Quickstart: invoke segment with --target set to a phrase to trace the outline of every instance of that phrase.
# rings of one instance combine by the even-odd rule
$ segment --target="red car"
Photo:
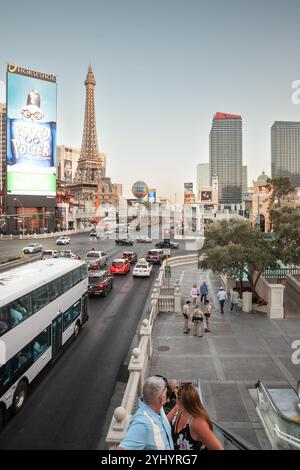
[[[110,267],[110,273],[115,274],[127,274],[130,270],[130,263],[128,259],[117,259],[113,261]]]

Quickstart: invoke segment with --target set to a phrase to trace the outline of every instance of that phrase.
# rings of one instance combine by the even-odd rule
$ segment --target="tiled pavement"
[[[203,338],[183,334],[183,320],[181,315],[169,314],[160,314],[155,325],[154,348],[150,371],[150,375],[161,374],[171,379],[175,378],[179,381],[196,381],[200,379],[203,386],[206,406],[211,417],[218,423],[240,435],[258,447],[266,449],[270,447],[255,409],[255,404],[248,389],[253,389],[258,379],[262,380],[267,386],[285,385],[290,384],[295,388],[300,376],[300,366],[292,365],[291,358],[293,351],[291,346],[293,341],[300,338],[300,319],[270,320],[265,314],[247,313],[240,312],[237,317],[228,310],[229,305],[225,305],[225,315],[220,314],[216,294],[222,282],[219,276],[199,271],[194,267],[184,267],[172,268],[172,279],[181,279],[182,293],[182,301],[189,298],[191,287],[194,282],[201,283],[206,279],[209,287],[209,296],[215,307],[211,319],[211,333],[205,333]],[[192,321],[190,325],[193,334]]]

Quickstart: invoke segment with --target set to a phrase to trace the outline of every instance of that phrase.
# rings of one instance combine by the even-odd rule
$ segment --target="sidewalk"
[[[285,386],[290,384],[295,388],[300,375],[300,366],[292,365],[291,356],[294,351],[291,347],[293,341],[300,338],[300,319],[270,320],[264,313],[240,313],[237,317],[229,311],[229,303],[225,303],[225,314],[221,316],[216,294],[222,282],[218,275],[197,271],[195,267],[186,267],[172,268],[172,279],[181,279],[182,291],[182,302],[189,298],[191,287],[194,282],[198,284],[204,280],[208,282],[209,296],[215,307],[211,319],[211,333],[205,333],[203,338],[193,337],[193,323],[190,321],[191,335],[183,335],[183,320],[181,315],[169,314],[160,314],[156,320],[152,359],[150,369],[150,375],[159,374],[182,381],[192,381],[196,383],[199,378],[203,386],[206,406],[210,415],[217,423],[238,434],[260,448],[266,449],[270,447],[255,409],[255,404],[249,391],[255,389],[255,383],[260,379],[268,386]]]

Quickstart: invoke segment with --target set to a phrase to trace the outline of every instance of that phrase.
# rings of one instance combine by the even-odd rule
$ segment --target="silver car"
[[[107,254],[102,251],[90,250],[86,255],[85,260],[87,265],[89,269],[99,269],[103,267],[107,264],[107,260],[108,258]]]
[[[37,252],[42,251],[43,248],[41,244],[36,243],[32,243],[23,248],[23,253],[33,253]]]

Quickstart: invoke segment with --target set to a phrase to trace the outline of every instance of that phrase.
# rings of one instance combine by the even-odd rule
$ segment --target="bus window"
[[[87,266],[85,265],[83,265],[80,267],[81,271],[81,278],[82,280],[86,278],[87,278]]]
[[[73,285],[75,285],[80,282],[81,278],[81,273],[80,268],[78,268],[72,272],[73,280]]]
[[[48,327],[37,336],[33,341],[33,357],[35,361],[50,345],[50,343],[49,338],[50,340],[49,329],[51,327]]]
[[[36,290],[32,292],[32,301],[33,311],[34,313],[39,310],[45,306],[49,303],[48,287],[49,286],[45,285]]]
[[[31,300],[31,296],[28,294],[18,299],[17,304],[18,304],[18,308],[21,312],[23,315],[23,319],[26,318],[32,314]]]
[[[73,319],[72,313],[73,309],[73,307],[70,307],[65,313],[64,311],[63,318],[63,330],[65,331],[70,324],[72,323]]]
[[[11,322],[12,326],[15,326],[23,321],[24,318],[24,314],[22,309],[17,301],[16,301],[9,305],[9,307]]]
[[[66,292],[70,289],[72,288],[72,272],[68,273],[63,276],[63,291]]]
[[[0,308],[0,336],[10,329],[11,325],[11,320],[9,312],[8,306],[7,306]]]
[[[63,292],[62,283],[62,279],[61,277],[59,278],[54,280],[50,283],[49,284],[49,291],[50,301],[54,300],[55,299],[60,296]]]
[[[0,390],[7,386],[9,384],[10,378],[10,370],[9,363],[5,363],[0,369]],[[2,393],[0,394],[1,396],[2,394]]]
[[[20,369],[24,370],[25,369],[29,366],[32,361],[33,357],[32,350],[31,342],[30,344],[26,346],[20,351],[10,360],[11,364],[11,369],[12,375],[13,375],[17,374]]]
[[[80,301],[76,303],[73,307],[73,313],[72,315],[73,321],[80,315],[81,311],[81,303]]]

